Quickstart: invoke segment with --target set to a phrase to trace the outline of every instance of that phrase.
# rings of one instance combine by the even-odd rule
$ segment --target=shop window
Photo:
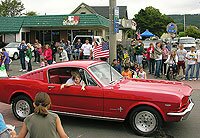
[[[21,35],[21,40],[26,40],[26,39],[25,36],[26,38],[25,32],[22,32]]]
[[[59,42],[60,40],[60,31],[58,30],[52,30],[52,41],[55,42]]]
[[[3,37],[4,36],[0,35],[0,42],[3,42]]]
[[[26,32],[26,33],[25,37],[26,35],[25,41],[28,43],[30,43],[30,32]]]
[[[44,33],[44,43],[47,44],[51,44],[51,30],[45,30]]]

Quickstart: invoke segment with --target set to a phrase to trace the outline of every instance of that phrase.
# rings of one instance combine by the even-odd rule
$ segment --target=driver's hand
[[[60,88],[61,89],[63,89],[65,86],[65,84],[62,84]]]
[[[85,87],[82,87],[81,90],[85,91]]]

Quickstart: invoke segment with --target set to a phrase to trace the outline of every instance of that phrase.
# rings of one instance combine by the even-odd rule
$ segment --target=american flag
[[[108,58],[109,56],[109,43],[105,42],[101,43],[103,44],[97,45],[96,48],[95,46],[93,50],[94,54],[94,59],[98,59],[104,57]]]

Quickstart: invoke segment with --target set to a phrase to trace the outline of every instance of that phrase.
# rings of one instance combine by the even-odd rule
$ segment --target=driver
[[[65,86],[68,87],[75,85],[82,86],[81,89],[81,90],[85,90],[85,86],[86,86],[83,80],[81,80],[81,77],[79,73],[75,72],[71,72],[72,76],[66,83],[61,85],[60,89],[63,89]]]

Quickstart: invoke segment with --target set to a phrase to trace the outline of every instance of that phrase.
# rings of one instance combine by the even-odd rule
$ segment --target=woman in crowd
[[[59,51],[61,54],[60,60],[61,62],[68,61],[69,61],[67,52],[65,51],[63,47],[59,47]]]
[[[160,78],[161,76],[160,75],[162,63],[162,46],[161,42],[157,42],[155,47],[154,50],[154,55],[156,66],[156,70],[155,74],[156,78]]]
[[[155,66],[154,52],[154,44],[152,43],[150,43],[150,45],[148,49],[147,50],[147,56],[148,64],[149,72],[150,74],[154,74]]]
[[[162,52],[162,62],[161,73],[162,73],[166,75],[166,72],[167,68],[166,64],[164,64],[168,57],[169,53],[168,48],[167,50],[166,45],[163,45]]]
[[[49,45],[50,44],[46,44],[45,46],[44,55],[45,60],[47,60],[48,65],[51,65],[53,61],[51,60],[53,60],[52,55],[52,51]]]
[[[28,67],[27,71],[32,71],[31,58],[32,60],[32,47],[30,43],[28,43],[27,46],[26,57],[25,58],[28,65]]]
[[[49,112],[48,109],[49,109],[51,104],[51,100],[48,94],[46,93],[41,92],[36,95],[34,102],[34,106],[35,108],[34,113],[26,117],[26,119],[25,119],[19,134],[18,137],[19,138],[25,138],[27,134],[28,133],[29,133],[31,138],[59,138],[57,137],[64,138],[68,138],[68,137],[63,128],[59,117],[57,114]]]

